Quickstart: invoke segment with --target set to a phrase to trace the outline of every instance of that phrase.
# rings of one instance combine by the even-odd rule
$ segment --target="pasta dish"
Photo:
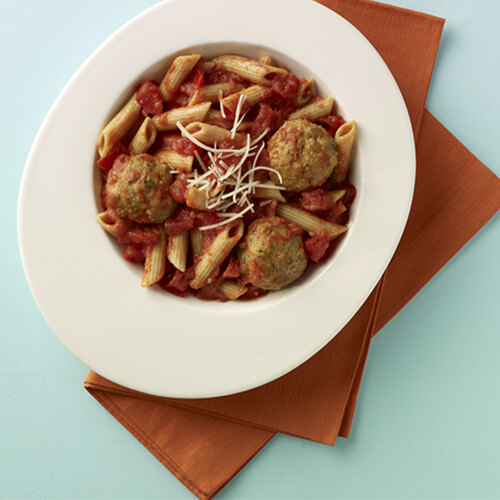
[[[326,260],[331,254],[339,237],[348,230],[349,210],[355,196],[355,188],[347,180],[350,158],[356,135],[356,123],[336,114],[334,98],[316,96],[314,78],[300,78],[285,68],[277,66],[268,55],[256,60],[236,55],[222,55],[205,60],[198,53],[176,57],[160,83],[149,81],[142,83],[115,116],[104,126],[97,140],[98,166],[102,181],[101,202],[103,210],[97,216],[97,222],[123,246],[123,258],[144,265],[142,287],[157,284],[166,291],[181,296],[191,293],[202,299],[217,300],[250,299],[287,286],[299,279],[310,265]]]

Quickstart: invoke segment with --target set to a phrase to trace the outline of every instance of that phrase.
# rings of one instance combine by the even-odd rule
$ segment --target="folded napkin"
[[[308,361],[290,373],[262,387],[232,396],[199,400],[185,400],[153,397],[116,385],[91,371],[84,387],[199,498],[212,498],[278,431],[330,444],[339,436],[348,437],[371,336],[384,326],[500,208],[500,180],[467,151],[424,107],[444,20],[435,17],[365,0],[321,0],[323,4],[339,13],[361,30],[383,57],[398,82],[408,107],[417,142],[417,176],[414,200],[407,227],[397,251],[382,280],[349,324],[324,348]]]

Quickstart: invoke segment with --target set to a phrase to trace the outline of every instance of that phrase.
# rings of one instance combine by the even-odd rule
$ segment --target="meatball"
[[[287,190],[296,192],[321,185],[332,173],[337,163],[336,143],[322,127],[305,120],[298,119],[286,122],[269,140],[268,148],[271,167],[279,172],[282,178],[282,184]],[[271,177],[274,182],[279,184],[279,177],[272,172]]]
[[[116,159],[108,175],[106,186],[106,203],[110,208],[114,208],[120,217],[139,223],[162,223],[171,215],[175,208],[175,204],[168,192],[168,188],[172,182],[172,176],[165,164],[159,162],[149,154],[130,155],[122,155]]]
[[[279,217],[264,217],[256,219],[252,222],[243,241],[238,248],[238,257],[240,262],[242,277],[254,285],[265,290],[278,290],[299,278],[305,270],[307,265],[307,258],[303,246],[300,228],[294,224],[290,223]]]

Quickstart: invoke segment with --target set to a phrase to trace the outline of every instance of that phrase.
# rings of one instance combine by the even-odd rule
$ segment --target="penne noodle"
[[[216,64],[214,61],[210,60],[206,60],[198,63],[199,68],[205,73],[207,73],[215,69],[216,65]]]
[[[190,240],[193,257],[197,256],[201,253],[203,242],[203,237],[204,239],[203,233],[202,231],[196,228],[190,230]]]
[[[156,127],[150,117],[146,117],[143,121],[140,127],[130,142],[128,148],[129,152],[131,155],[145,153],[149,149],[156,139],[157,133]]]
[[[204,122],[213,125],[223,128],[230,129],[232,125],[231,121],[224,120],[221,116],[219,109],[210,109],[205,118]],[[238,127],[237,131],[241,132],[246,131],[250,129],[252,125],[252,121],[248,120],[243,120]]]
[[[155,153],[154,156],[156,158],[161,162],[166,164],[170,170],[174,170],[183,173],[188,173],[192,171],[194,156],[192,155],[184,155],[172,150],[163,149]]]
[[[114,221],[110,222],[108,221],[109,215],[107,211],[106,211],[99,213],[96,217],[96,219],[101,228],[116,238],[118,237],[117,231],[116,229],[116,225]]]
[[[186,205],[191,208],[194,208],[199,210],[208,211],[208,190],[202,190],[192,186],[188,188],[186,198]]]
[[[272,82],[272,77],[276,74],[289,74],[286,69],[260,63],[253,59],[235,55],[224,55],[213,58],[213,60],[218,66],[224,70],[238,75],[252,82],[268,86],[270,86]]]
[[[218,83],[204,86],[194,95],[189,104],[190,106],[197,103],[204,101],[208,101],[212,103],[215,103],[219,101],[219,99],[225,97],[230,94],[238,91],[244,88],[243,84],[239,84],[234,82],[221,82],[223,83]]]
[[[210,276],[229,254],[243,235],[244,231],[244,223],[240,222],[237,226],[227,226],[220,232],[217,235],[206,252],[200,256],[195,265],[195,273],[194,278],[190,281],[190,286],[196,290],[211,282]]]
[[[166,234],[163,225],[157,225],[160,235],[160,239],[156,244],[152,245],[146,246],[144,251],[145,255],[144,273],[141,284],[142,287],[147,287],[161,280],[166,270]]]
[[[296,224],[311,234],[326,230],[331,240],[335,238],[346,231],[348,227],[332,223],[313,215],[308,212],[284,203],[278,203],[276,210],[276,215]]]
[[[211,105],[211,102],[204,102],[191,106],[175,108],[165,112],[160,115],[157,115],[152,118],[154,124],[159,131],[168,131],[177,129],[176,124],[179,121],[182,125],[186,125],[192,122],[203,121]]]
[[[243,120],[237,128],[237,131],[240,132],[244,132],[248,131],[251,127],[252,125],[252,121],[248,120]]]
[[[105,156],[113,147],[117,143],[127,135],[141,115],[141,107],[136,100],[136,96],[135,92],[125,105],[121,109],[108,123],[101,131],[98,138],[97,149],[100,157]]]
[[[347,175],[352,148],[356,137],[357,130],[356,121],[350,121],[340,126],[335,135],[335,140],[337,144],[337,158],[338,162],[333,172],[332,176],[333,182],[340,182],[344,181]]]
[[[237,299],[243,295],[247,292],[247,287],[235,281],[227,279],[223,279],[219,285],[219,288],[228,299],[233,300]]]
[[[177,91],[188,75],[201,58],[201,55],[197,54],[191,54],[193,55],[180,56],[175,58],[159,86],[160,93],[164,101],[172,100],[176,96]]]
[[[209,124],[218,126],[218,127],[230,129],[233,124],[229,121],[223,119],[218,109],[210,109],[205,117],[204,122]]]
[[[307,80],[302,80],[300,83],[298,92],[297,96],[294,103],[298,106],[302,106],[314,95],[315,89],[315,78],[310,78]]]
[[[186,269],[186,265],[189,242],[189,231],[185,231],[177,235],[169,236],[168,240],[167,251],[167,257],[169,261],[175,267],[183,273]]]
[[[267,55],[260,57],[258,61],[261,64],[272,66],[274,65],[272,58],[268,55]]]
[[[328,191],[327,193],[328,195],[334,203],[335,203],[340,200],[344,197],[346,191],[344,190],[336,190],[332,191]]]
[[[218,126],[200,122],[194,122],[186,126],[186,130],[191,136],[205,144],[214,144],[215,142],[219,142],[225,139],[231,139],[231,131]],[[235,139],[242,141],[244,140],[244,136],[240,134],[235,134]]]
[[[335,100],[331,97],[326,97],[324,98],[317,98],[314,102],[303,107],[295,111],[289,115],[288,120],[303,119],[313,121],[319,118],[330,115]]]
[[[231,112],[235,112],[237,105],[241,95],[245,95],[245,100],[243,105],[243,109],[246,110],[250,108],[256,104],[260,102],[269,96],[271,92],[268,88],[258,85],[254,85],[235,93],[228,96],[221,100],[221,105],[226,109],[230,110]]]
[[[263,183],[267,186],[259,186],[255,187],[255,190],[253,196],[255,198],[268,199],[272,199],[277,200],[281,202],[285,202],[286,201],[280,191],[279,187],[270,181]]]

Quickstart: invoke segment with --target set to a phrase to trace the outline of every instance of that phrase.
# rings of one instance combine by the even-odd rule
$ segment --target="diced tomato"
[[[123,154],[127,154],[128,152],[127,148],[120,142],[117,142],[113,147],[108,153],[97,161],[97,164],[103,171],[107,171],[111,169],[116,158]]]
[[[174,151],[180,154],[187,155],[193,155],[195,151],[200,151],[199,147],[187,139],[178,135],[170,133],[167,133],[160,136],[159,139],[160,149],[166,149],[164,150]]]
[[[326,252],[329,246],[329,237],[327,231],[320,231],[311,237],[305,240],[304,245],[306,253],[310,259],[314,262],[319,262]]]
[[[300,83],[298,78],[292,73],[289,73],[285,75],[277,74],[273,76],[271,88],[273,92],[279,95],[284,99],[289,102],[293,102],[297,97]]]
[[[181,204],[186,202],[187,189],[188,189],[187,183],[187,179],[184,177],[179,175],[173,183],[169,186],[168,191],[173,200],[177,203]]]
[[[246,224],[250,224],[254,219],[262,217],[274,217],[277,205],[277,200],[254,200],[254,212],[247,212],[244,216],[244,220]]]
[[[334,204],[330,196],[321,188],[318,188],[305,191],[302,193],[302,197],[300,205],[303,209],[310,211],[323,211],[332,208]]]
[[[186,272],[182,272],[176,269],[172,277],[170,273],[166,275],[160,280],[159,284],[161,288],[168,292],[182,297],[186,295],[186,294],[189,289],[189,283],[194,276],[194,267],[186,269]]]
[[[195,215],[193,211],[183,206],[177,208],[173,215],[166,220],[164,224],[165,228],[165,232],[170,235],[176,235],[193,228],[195,223]]]
[[[339,219],[341,215],[347,211],[347,208],[341,199],[335,203],[333,207],[327,211],[325,217],[329,222],[338,223],[339,223]]]
[[[222,278],[235,278],[239,277],[241,271],[240,269],[240,265],[239,261],[236,257],[232,256],[231,256],[227,265],[226,269],[224,270],[222,274]]]
[[[152,245],[159,241],[160,236],[158,230],[153,227],[149,227],[133,227],[128,229],[125,234],[121,242],[126,243],[142,244],[147,245]]]
[[[258,158],[258,165],[262,166],[266,166],[269,167],[270,165],[270,161],[269,154],[267,148],[264,148],[261,152]]]
[[[241,148],[242,146],[242,142],[240,139],[236,138],[232,139],[230,138],[226,138],[217,143],[217,144],[218,149],[222,149]]]
[[[129,244],[124,247],[122,254],[125,259],[131,262],[138,263],[143,261],[145,257],[144,257],[142,245],[134,244]]]
[[[168,109],[172,109],[176,107],[183,107],[188,106],[192,98],[195,94],[204,84],[204,72],[197,66],[195,66],[185,81],[180,87],[175,98],[170,101],[167,106]]]
[[[334,137],[337,130],[341,125],[345,123],[345,121],[341,115],[335,115],[331,114],[331,115],[321,118],[317,119],[317,123],[323,126],[332,137]]]
[[[202,211],[195,214],[195,227],[201,227],[211,225],[223,221],[216,213],[210,212],[204,212]]]
[[[277,129],[282,125],[283,121],[279,112],[274,110],[267,104],[260,104],[258,113],[256,117],[252,123],[250,130],[250,136],[254,139],[260,136],[267,129],[271,132]]]
[[[229,300],[225,294],[220,290],[219,285],[219,279],[214,282],[206,285],[195,291],[194,293],[198,299],[205,300],[217,300],[223,302],[225,302]]]
[[[140,104],[142,108],[146,114],[160,115],[163,111],[163,100],[160,93],[158,86],[151,81],[147,81],[142,84],[138,89],[136,95],[136,101]]]

